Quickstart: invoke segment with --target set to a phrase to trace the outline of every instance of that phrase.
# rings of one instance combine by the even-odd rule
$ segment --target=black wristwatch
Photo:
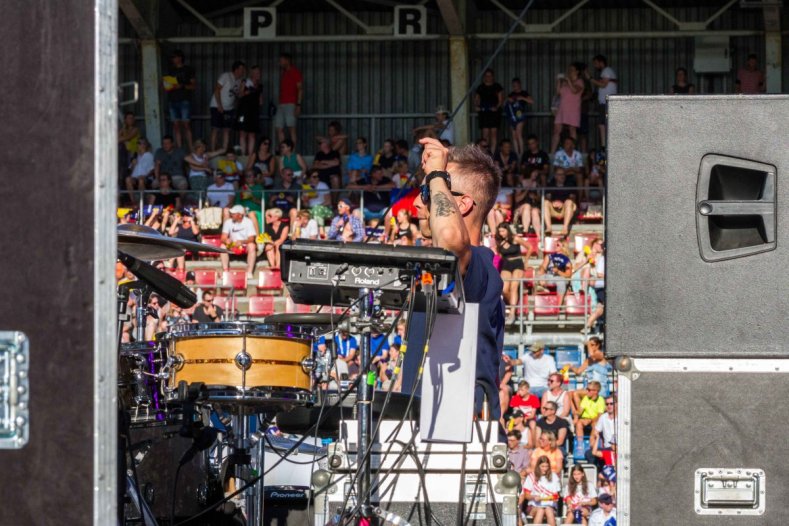
[[[447,189],[451,191],[451,185],[450,178],[449,174],[445,171],[433,171],[425,177],[424,184],[428,186],[433,179],[438,178],[443,179],[446,183]]]

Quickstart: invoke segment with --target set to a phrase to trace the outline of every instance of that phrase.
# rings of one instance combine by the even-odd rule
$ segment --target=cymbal
[[[165,236],[153,228],[135,224],[125,224],[117,226],[118,244],[118,250],[139,259],[149,261],[183,256],[187,251],[200,252],[228,253],[227,250],[213,246]]]

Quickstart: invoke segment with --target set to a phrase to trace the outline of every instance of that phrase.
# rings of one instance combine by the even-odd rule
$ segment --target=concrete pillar
[[[161,110],[161,82],[160,53],[158,44],[155,39],[141,41],[142,59],[142,88],[145,122],[145,133],[154,150],[161,146],[161,141],[163,126]]]
[[[766,87],[766,92],[776,94],[782,92],[782,40],[781,32],[765,32],[765,65]]]
[[[468,40],[462,36],[452,36],[449,40],[450,62],[451,106],[453,110],[462,100],[469,88],[468,61]],[[473,101],[469,99],[461,106],[453,121],[455,130],[455,141],[457,145],[465,145],[470,141],[469,124],[469,109]]]

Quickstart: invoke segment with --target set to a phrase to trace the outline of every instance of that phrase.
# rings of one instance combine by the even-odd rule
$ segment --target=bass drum
[[[167,333],[168,373],[165,390],[169,402],[180,402],[184,391],[178,386],[203,384],[201,399],[222,404],[289,408],[313,403],[313,380],[312,337],[308,329],[297,326],[284,328],[277,326],[240,322],[176,325]]]

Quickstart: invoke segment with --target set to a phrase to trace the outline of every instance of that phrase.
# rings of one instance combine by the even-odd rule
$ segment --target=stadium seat
[[[539,242],[537,237],[533,235],[522,236],[523,238],[528,244],[531,248],[531,252],[535,255],[539,253]],[[528,251],[527,247],[521,245],[521,254],[525,255]]]
[[[245,270],[233,269],[226,272],[226,280],[223,272],[223,285],[228,286],[237,291],[246,291],[247,287],[247,276]]]
[[[282,288],[282,280],[280,271],[275,271],[269,268],[259,270],[258,275],[258,282],[256,286],[257,290],[262,291],[274,291],[279,292]]]
[[[534,310],[535,316],[558,316],[560,312],[560,298],[558,294],[538,294],[534,296]]]
[[[195,275],[195,285],[201,288],[212,288],[217,286],[217,274],[215,270],[209,269],[197,269],[194,271]]]
[[[583,449],[577,447],[578,443],[574,448],[573,453],[573,457],[575,461],[579,462],[585,460],[585,451],[590,448],[589,441],[589,437],[585,436],[583,439]]]
[[[581,351],[577,349],[563,348],[557,348],[555,352],[555,363],[559,369],[568,363],[574,367],[579,367],[583,361],[583,356]]]
[[[236,309],[231,308],[234,302],[234,298],[227,296],[215,296],[213,301],[214,305],[221,307],[230,318],[235,318]]]
[[[249,302],[247,314],[248,317],[262,317],[270,315],[274,313],[274,296],[268,295],[254,295],[249,297]]]
[[[169,275],[174,277],[183,283],[185,280],[186,275],[186,271],[183,269],[178,269],[166,268],[165,270]]]
[[[528,316],[530,309],[530,298],[531,296],[528,292],[524,291],[521,301],[522,307],[520,315],[524,317]]]
[[[574,237],[574,252],[577,253],[582,251],[584,246],[589,246],[592,241],[595,239],[601,238],[599,234],[593,233],[586,233],[584,234],[576,234]]]
[[[286,312],[291,313],[311,313],[311,306],[303,304],[298,304],[293,301],[291,297],[288,297],[286,301]]]
[[[566,314],[568,316],[582,316],[591,313],[591,298],[582,292],[576,293],[568,292],[565,298]],[[585,303],[587,307],[583,307]]]
[[[216,247],[221,247],[221,235],[203,235],[201,238],[201,242],[204,244]],[[206,252],[200,251],[199,254],[200,257],[219,257],[219,253],[210,252]]]
[[[556,251],[556,241],[560,238],[551,236],[551,237],[545,236],[543,244],[543,253],[552,253]]]
[[[524,277],[523,275],[524,282],[524,290],[529,289],[533,290],[534,286],[534,280],[536,273],[535,269],[530,266],[526,266],[524,270]]]

